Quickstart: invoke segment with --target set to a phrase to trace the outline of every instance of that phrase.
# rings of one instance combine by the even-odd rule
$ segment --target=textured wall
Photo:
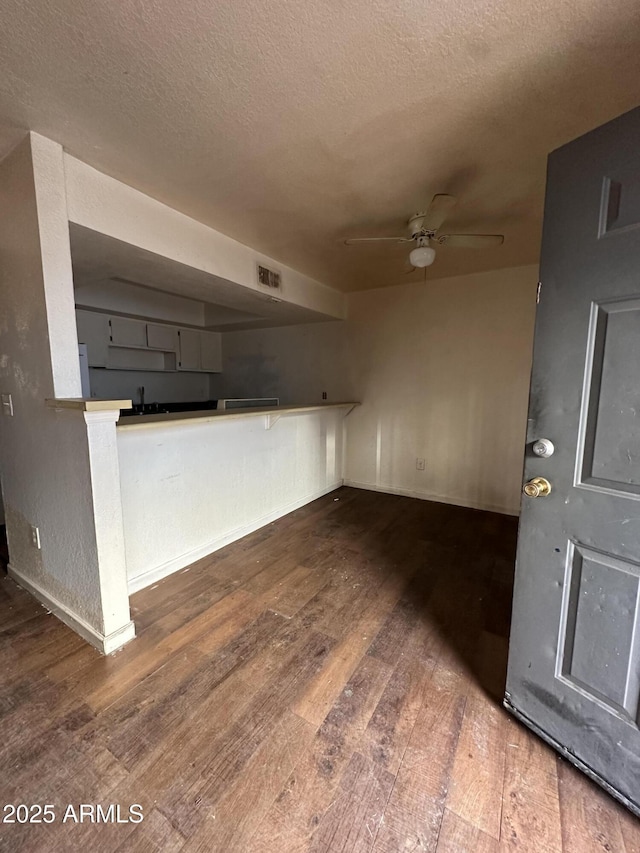
[[[96,472],[92,471],[86,424],[81,413],[58,413],[45,406],[45,398],[81,395],[69,243],[65,202],[62,148],[33,133],[0,164],[0,304],[0,390],[13,396],[14,417],[0,417],[0,464],[11,564],[15,571],[97,633],[128,623],[128,601],[103,599],[101,568],[116,578],[118,567],[116,560],[105,567],[99,565],[92,481]],[[30,524],[40,527],[41,551],[31,545]],[[108,548],[110,557],[117,557],[118,530],[115,526]],[[109,451],[103,439],[94,446],[96,457]]]
[[[364,404],[349,417],[346,480],[362,485],[508,513],[518,513],[524,443],[537,278],[537,267],[524,267],[447,279],[395,289],[375,290],[353,295],[350,301],[350,344],[356,392]],[[425,458],[425,471],[416,470],[416,458]]]
[[[322,399],[322,392],[326,391],[330,402],[353,399],[353,388],[350,379],[347,339],[343,322],[331,322],[261,330],[223,333],[223,371],[219,379],[220,397],[278,396],[282,404],[319,403]]]

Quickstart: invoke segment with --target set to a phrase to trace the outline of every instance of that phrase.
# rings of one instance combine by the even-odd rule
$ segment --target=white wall
[[[349,372],[349,359],[344,322],[339,321],[269,329],[223,333],[223,369],[220,379],[220,396],[229,397],[277,396],[283,404],[321,403],[323,390],[327,392],[329,402],[353,399],[354,391]]]
[[[124,554],[119,566],[117,510],[110,504],[110,536],[105,547],[113,561],[106,567],[99,562],[100,534],[94,516],[94,504],[105,505],[93,488],[102,477],[94,466],[93,450],[107,460],[109,448],[103,423],[95,427],[102,437],[92,447],[82,411],[59,413],[45,405],[45,398],[81,396],[62,148],[36,134],[30,134],[0,165],[0,391],[13,397],[14,417],[0,417],[0,467],[12,573],[49,605],[97,636],[130,623],[127,596],[107,600],[104,589],[113,587],[120,570],[124,579]],[[41,551],[32,545],[30,524],[40,528]]]
[[[128,574],[131,591],[141,588],[335,488],[343,483],[342,436],[344,409],[333,408],[298,414],[285,414],[269,429],[265,429],[265,416],[211,418],[204,421],[179,421],[151,424],[130,424],[117,428]]]
[[[356,293],[350,296],[348,322],[223,334],[223,383],[225,395],[277,394],[284,402],[319,401],[322,389],[328,391],[330,399],[354,399],[363,402],[347,420],[346,480],[356,485],[508,513],[518,513],[519,505],[538,267],[531,266]],[[416,471],[416,458],[425,458],[425,471]]]
[[[350,299],[349,338],[356,393],[364,404],[351,414],[348,425],[346,482],[515,515],[519,510],[538,267],[529,266],[354,294]],[[416,458],[425,458],[425,471],[416,471]]]

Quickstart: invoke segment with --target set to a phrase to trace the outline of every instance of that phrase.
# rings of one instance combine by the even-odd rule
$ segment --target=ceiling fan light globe
[[[409,260],[412,265],[417,268],[423,268],[429,266],[434,262],[436,254],[435,250],[433,248],[424,246],[415,248],[410,253]]]

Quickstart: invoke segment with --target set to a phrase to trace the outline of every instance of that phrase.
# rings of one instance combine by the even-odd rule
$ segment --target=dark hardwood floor
[[[637,853],[640,849],[640,822],[510,717],[501,706],[505,675],[516,522],[508,517],[376,493],[341,488],[131,598],[139,638],[117,654],[104,659],[3,575],[0,585],[0,642],[2,646],[0,804],[53,805],[53,824],[0,824],[0,851],[221,851],[291,853],[434,851],[441,853],[475,853],[503,851]],[[96,805],[119,804],[121,822],[133,803],[143,806],[143,822],[92,823]],[[85,803],[83,823],[74,821]]]

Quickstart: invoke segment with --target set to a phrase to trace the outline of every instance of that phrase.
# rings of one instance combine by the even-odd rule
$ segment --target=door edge
[[[631,800],[627,796],[616,789],[595,771],[558,742],[551,737],[512,704],[509,694],[506,694],[503,700],[503,707],[549,745],[565,759],[585,774],[636,816],[640,818],[640,805]]]

